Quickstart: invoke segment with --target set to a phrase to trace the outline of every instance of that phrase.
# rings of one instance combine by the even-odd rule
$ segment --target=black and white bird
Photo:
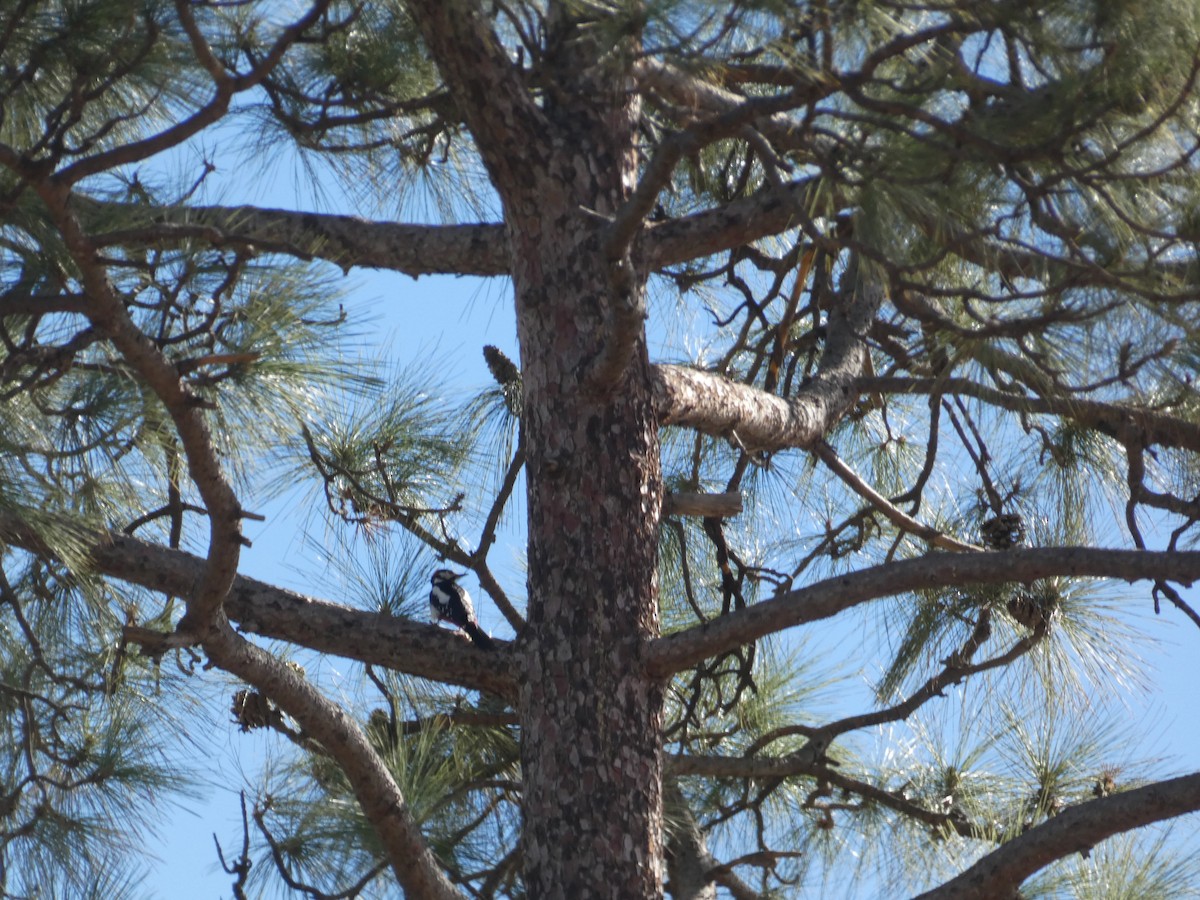
[[[471,599],[466,589],[457,583],[457,579],[463,577],[463,573],[458,573],[448,569],[438,569],[431,576],[432,587],[430,595],[430,616],[436,622],[449,622],[465,632],[475,644],[482,649],[489,650],[494,646],[492,639],[479,627],[475,616]]]

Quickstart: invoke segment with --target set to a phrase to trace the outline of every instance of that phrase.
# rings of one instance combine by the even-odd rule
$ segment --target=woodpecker
[[[447,621],[464,631],[476,645],[482,649],[489,650],[494,647],[493,641],[479,626],[476,620],[471,599],[467,591],[456,581],[464,575],[447,569],[439,569],[432,574],[431,580],[432,586],[430,597],[430,616],[436,622]]]

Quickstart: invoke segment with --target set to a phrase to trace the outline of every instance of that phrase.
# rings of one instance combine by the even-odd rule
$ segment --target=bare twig
[[[915,535],[942,549],[957,552],[969,552],[983,550],[979,546],[960,541],[914,519],[877,492],[842,461],[828,444],[822,439],[812,446],[811,451],[852,489],[869,502],[887,518],[903,530]]]

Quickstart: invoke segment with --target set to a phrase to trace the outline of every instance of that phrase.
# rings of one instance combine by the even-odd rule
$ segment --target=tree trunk
[[[662,684],[645,673],[641,650],[658,632],[656,561],[662,490],[658,439],[644,329],[639,320],[617,384],[596,384],[597,361],[619,346],[620,316],[630,301],[644,300],[644,279],[639,275],[618,284],[606,238],[606,220],[630,194],[635,178],[633,127],[637,114],[618,74],[597,72],[597,82],[573,93],[596,101],[590,108],[557,109],[549,99],[545,110],[554,131],[571,136],[540,145],[551,157],[535,196],[507,209],[525,393],[524,420],[527,441],[529,608],[521,649],[524,667],[520,698],[525,821],[523,835],[526,887],[530,897],[657,897],[662,892]],[[564,51],[556,83],[578,76],[581,54]],[[568,34],[558,44],[579,51],[579,43]]]
[[[594,224],[577,217],[540,237],[536,276],[526,264],[515,278],[520,306],[529,484],[529,621],[523,637],[524,675],[520,696],[524,793],[526,887],[531,897],[657,897],[661,892],[661,770],[662,688],[643,671],[641,649],[658,628],[655,570],[661,484],[657,427],[653,417],[644,337],[638,339],[624,380],[606,397],[585,390],[583,374],[602,343],[609,288],[606,262],[598,251]]]

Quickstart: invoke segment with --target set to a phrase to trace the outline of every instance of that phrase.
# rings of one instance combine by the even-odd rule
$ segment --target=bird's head
[[[454,581],[462,577],[464,573],[460,573],[447,569],[443,568],[435,571],[431,577],[431,582],[435,584],[441,582],[450,581]]]

